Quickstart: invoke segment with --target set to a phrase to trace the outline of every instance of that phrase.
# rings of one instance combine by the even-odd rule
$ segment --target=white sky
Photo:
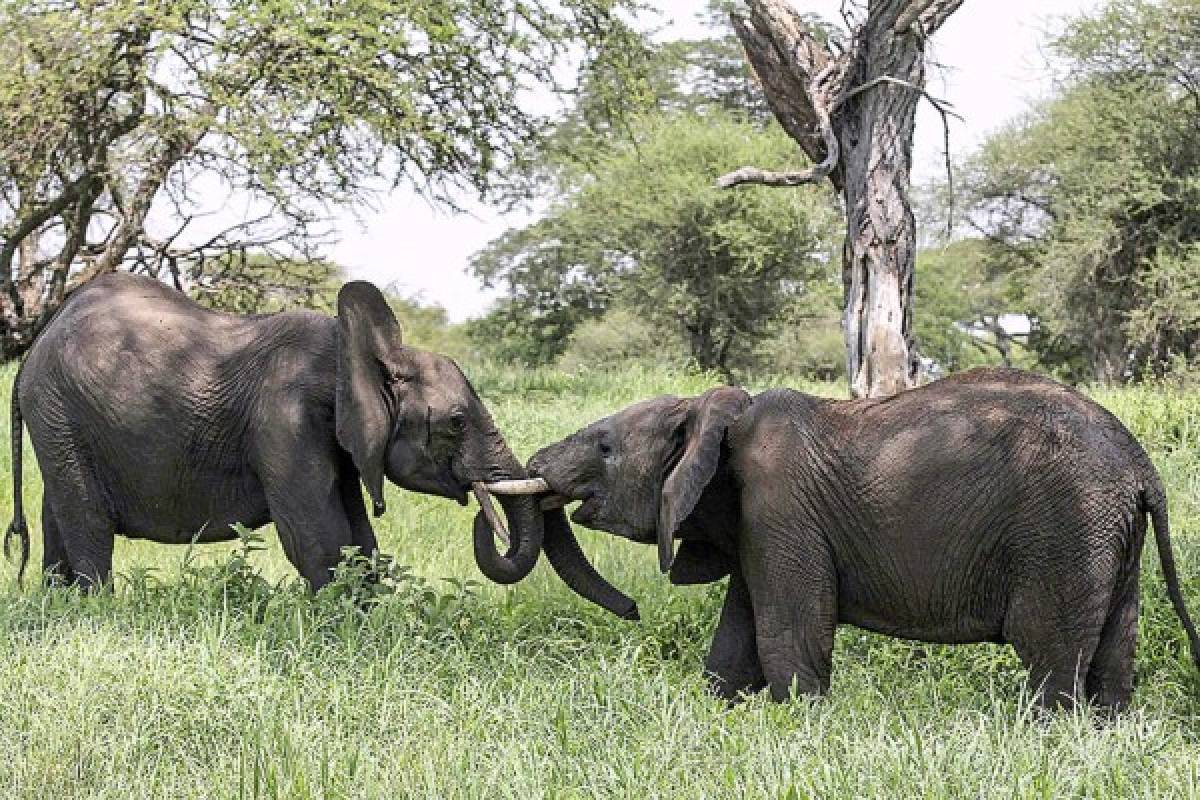
[[[951,150],[956,154],[969,152],[984,136],[1027,108],[1030,101],[1045,95],[1051,86],[1043,52],[1046,31],[1056,28],[1055,19],[1096,8],[1100,0],[968,0],[933,38],[931,56],[944,68],[931,70],[927,88],[933,96],[948,100],[965,121],[951,120]],[[329,254],[355,277],[369,279],[381,285],[395,284],[401,291],[444,306],[453,322],[483,313],[496,294],[485,291],[465,270],[470,256],[508,228],[529,220],[521,215],[506,217],[475,203],[469,216],[432,208],[412,192],[400,190],[376,203],[376,207],[342,215],[337,222],[338,243]],[[939,116],[923,101],[917,122],[913,176],[917,182],[942,170],[943,133]],[[664,38],[695,36],[701,29],[693,16],[705,6],[703,0],[656,0],[669,24]],[[837,20],[841,0],[792,0],[797,8]]]

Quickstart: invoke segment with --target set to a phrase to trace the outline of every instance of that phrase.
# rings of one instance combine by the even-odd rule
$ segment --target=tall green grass
[[[528,580],[511,588],[480,584],[468,544],[471,509],[390,489],[389,513],[376,524],[382,545],[400,564],[389,593],[359,611],[352,574],[314,600],[299,588],[270,530],[262,531],[262,543],[181,548],[120,540],[114,593],[88,597],[69,590],[16,589],[11,565],[0,566],[0,797],[556,798],[1043,797],[1194,797],[1200,794],[1200,689],[1152,557],[1147,556],[1135,706],[1109,724],[1085,711],[1044,719],[1031,710],[1022,670],[1008,647],[926,647],[845,628],[838,634],[832,695],[778,706],[756,699],[731,710],[704,694],[700,666],[719,607],[722,586],[672,588],[657,574],[651,550],[582,530],[579,537],[601,571],[640,602],[642,623],[619,622],[573,596],[542,563]],[[520,456],[630,402],[659,393],[695,394],[714,382],[705,376],[635,369],[612,375],[475,369],[471,376]],[[1175,540],[1189,603],[1200,612],[1200,398],[1166,389],[1128,389],[1096,393],[1149,445],[1170,489]],[[27,446],[25,487],[38,560],[40,482]],[[0,371],[0,408],[6,408],[13,370]],[[7,488],[0,490],[0,517],[12,510]],[[808,386],[810,390],[836,394],[840,387]]]

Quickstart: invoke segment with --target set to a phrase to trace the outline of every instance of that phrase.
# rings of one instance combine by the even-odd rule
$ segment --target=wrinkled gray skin
[[[472,386],[449,358],[402,345],[400,327],[380,292],[367,282],[348,282],[339,293],[337,319],[306,311],[242,317],[203,309],[180,293],[152,279],[115,273],[76,290],[31,349],[14,386],[13,409],[16,518],[9,533],[24,537],[24,558],[29,543],[19,501],[21,419],[26,420],[44,481],[43,510],[44,568],[50,577],[92,588],[110,580],[114,534],[168,543],[208,542],[233,539],[232,522],[253,528],[274,521],[288,559],[315,590],[328,582],[345,546],[370,556],[377,547],[360,488],[360,477],[378,515],[384,512],[383,477],[408,490],[465,501],[470,482],[525,477]],[[542,546],[542,517],[534,498],[501,498],[514,541],[507,555],[496,553],[489,529],[475,547],[480,568],[490,579],[517,581],[532,569]]]
[[[957,375],[886,400],[834,401],[778,389],[753,397],[736,388],[717,388],[697,398],[664,397],[636,404],[536,453],[528,468],[563,496],[583,501],[571,519],[583,525],[659,546],[660,564],[676,585],[731,578],[706,667],[713,691],[726,699],[766,687],[780,701],[792,691],[822,693],[828,690],[835,626],[844,623],[899,637],[942,643],[1005,642],[1014,645],[1046,707],[1070,706],[1082,695],[1103,706],[1122,708],[1131,698],[1139,593],[1139,566],[1148,512],[1153,521],[1168,591],[1200,666],[1200,642],[1182,601],[1170,546],[1163,486],[1146,453],[1117,419],[1087,398],[1050,380],[1013,370],[982,370]]]

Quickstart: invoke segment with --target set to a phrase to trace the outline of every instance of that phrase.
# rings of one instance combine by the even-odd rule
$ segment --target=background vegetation
[[[954,166],[955,186],[928,185],[920,199],[922,242],[916,274],[915,333],[919,352],[935,375],[984,363],[1033,367],[1072,382],[1124,383],[1187,374],[1200,360],[1200,11],[1200,0],[1112,0],[1092,15],[1068,19],[1047,41],[1048,66],[1057,77],[1055,92]],[[471,325],[474,339],[492,358],[529,365],[553,363],[570,346],[571,334],[585,321],[593,339],[609,308],[628,308],[686,353],[691,363],[741,377],[787,371],[829,378],[844,369],[837,345],[841,288],[840,244],[831,195],[815,186],[733,198],[710,184],[723,169],[741,163],[796,163],[796,148],[772,120],[752,85],[726,21],[714,15],[711,38],[668,43],[651,50],[647,90],[623,126],[595,126],[596,104],[586,92],[543,145],[540,168],[521,186],[547,205],[541,220],[493,241],[473,262],[476,275],[506,292],[495,311]],[[627,317],[614,318],[612,337],[619,336]]]

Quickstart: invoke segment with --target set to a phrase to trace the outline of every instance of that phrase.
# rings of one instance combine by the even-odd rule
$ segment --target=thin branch
[[[946,147],[945,151],[948,179],[952,188],[953,180],[950,175],[949,136],[948,117],[952,116],[962,121],[963,117],[952,110],[949,102],[933,97],[923,88],[909,82],[890,76],[881,76],[843,93],[831,103],[822,102],[825,92],[819,88],[830,84],[834,69],[840,67],[839,62],[831,62],[814,81],[814,89],[811,94],[812,104],[825,145],[825,159],[805,171],[771,171],[751,166],[743,167],[721,176],[717,181],[717,188],[728,188],[747,183],[776,187],[791,187],[818,182],[832,173],[840,157],[840,148],[836,134],[832,127],[831,116],[845,101],[873,87],[886,83],[902,86],[916,91],[931,103],[942,117]]]
[[[964,0],[938,0],[922,16],[920,20],[921,29],[924,36],[929,36],[936,32],[959,7],[963,4]]]

